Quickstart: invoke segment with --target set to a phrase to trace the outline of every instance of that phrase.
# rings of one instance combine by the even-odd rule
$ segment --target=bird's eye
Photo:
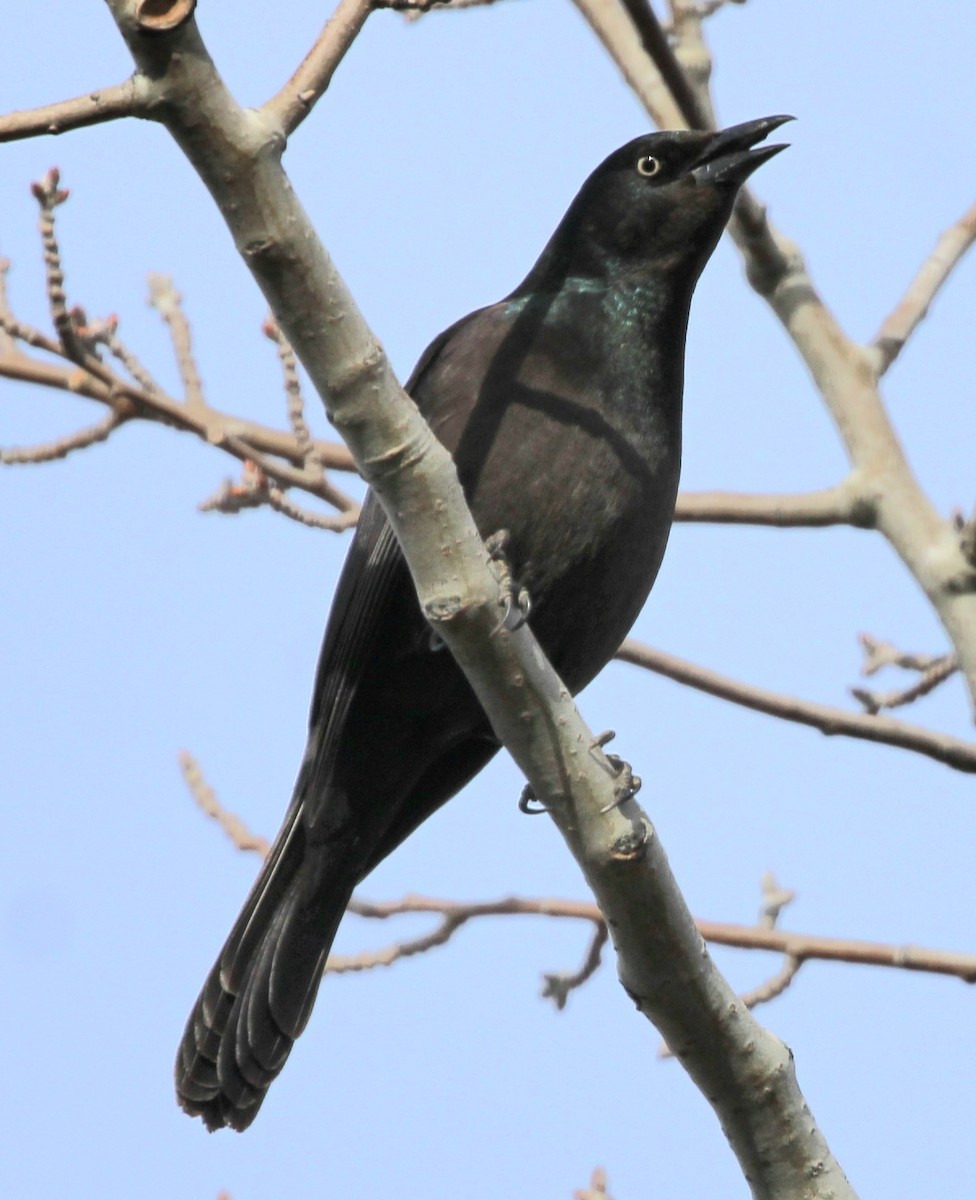
[[[641,156],[637,161],[636,166],[637,172],[646,177],[652,177],[659,173],[662,165],[659,159],[649,155]]]

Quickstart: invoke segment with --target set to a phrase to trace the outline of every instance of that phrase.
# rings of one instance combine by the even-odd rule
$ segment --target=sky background
[[[541,972],[578,966],[588,931],[532,919],[474,923],[447,948],[382,972],[326,980],[311,1024],[249,1133],[209,1135],[174,1106],[170,1068],[185,1017],[256,871],[195,809],[177,773],[177,751],[191,748],[225,803],[268,836],[276,830],[302,750],[312,671],[344,542],[262,511],[231,518],[195,511],[235,467],[213,449],[157,426],[133,426],[63,463],[0,472],[0,788],[0,1028],[4,1029],[0,1195],[38,1197],[214,1197],[224,1188],[237,1200],[324,1195],[493,1200],[502,1192],[564,1200],[602,1163],[616,1200],[748,1195],[711,1110],[675,1064],[656,1061],[657,1039],[620,990],[611,962],[558,1014],[539,995]],[[508,292],[525,274],[585,176],[608,151],[648,128],[648,121],[572,5],[554,0],[515,1],[410,23],[391,13],[375,14],[285,158],[295,188],[403,379],[428,340],[457,317]],[[615,728],[694,913],[714,920],[754,921],[765,869],[800,893],[783,924],[807,932],[973,951],[975,803],[971,781],[923,758],[787,726],[613,663],[580,701],[591,728]],[[870,339],[933,244],[973,201],[976,8],[940,3],[778,5],[759,0],[710,20],[717,108],[724,123],[792,111],[791,148],[755,176],[773,218],[804,249],[815,281],[850,336]],[[265,308],[204,190],[162,128],[130,121],[0,148],[0,252],[12,258],[11,300],[22,319],[47,326],[31,182],[56,162],[73,197],[58,217],[70,297],[94,315],[120,314],[122,336],[171,390],[179,386],[165,330],[145,302],[147,271],[170,272],[184,296],[209,401],[279,427],[286,422],[273,347],[258,332]],[[956,980],[813,963],[761,1018],[795,1050],[801,1086],[836,1155],[863,1196],[974,1196],[975,992]],[[715,529],[679,526],[637,637],[757,684],[844,706],[858,670],[860,629],[919,651],[941,651],[945,638],[913,581],[880,538],[863,532]],[[838,481],[845,458],[803,366],[724,242],[698,285],[688,345],[684,487],[799,491]],[[587,894],[552,824],[518,814],[519,774],[503,756],[376,872],[363,893],[379,900],[412,891],[469,899]],[[911,461],[939,509],[973,507],[976,423],[971,356],[976,258],[953,277],[883,388]],[[124,79],[132,65],[104,5],[37,0],[4,12],[0,111],[50,102]],[[280,86],[318,33],[324,6],[297,0],[285,5],[201,4],[200,28],[240,101],[257,105]],[[91,404],[0,381],[0,445],[41,442],[101,416]],[[964,737],[972,734],[963,686],[953,680],[909,716]],[[778,969],[775,958],[726,950],[715,955],[737,988],[749,988]],[[376,929],[350,917],[336,943],[346,953],[418,931],[423,921]]]

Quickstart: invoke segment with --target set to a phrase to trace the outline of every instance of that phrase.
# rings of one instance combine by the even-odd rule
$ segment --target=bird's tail
[[[336,846],[311,849],[296,804],[268,856],[244,908],[206,982],[187,1023],[176,1061],[176,1089],[179,1103],[188,1114],[201,1117],[210,1131],[227,1125],[241,1131],[251,1124],[272,1081],[276,1078],[309,1017],[332,941],[356,883]],[[318,861],[327,852],[329,863]]]

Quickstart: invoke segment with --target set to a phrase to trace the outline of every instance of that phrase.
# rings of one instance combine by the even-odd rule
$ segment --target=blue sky
[[[712,1113],[675,1064],[655,1061],[657,1040],[618,988],[611,963],[557,1015],[538,995],[541,972],[576,967],[586,931],[531,920],[474,924],[448,948],[383,972],[326,981],[311,1025],[249,1134],[208,1136],[172,1103],[171,1063],[184,1018],[255,872],[192,807],[177,773],[176,752],[191,748],[224,800],[260,832],[274,833],[300,757],[315,656],[344,542],[259,512],[228,519],[195,511],[233,467],[213,450],[158,427],[128,427],[106,444],[54,465],[0,472],[0,546],[6,568],[0,624],[4,836],[0,845],[0,1015],[6,1035],[0,1192],[13,1195],[271,1198],[315,1193],[493,1200],[501,1189],[566,1198],[603,1163],[615,1197],[747,1195]],[[403,378],[429,339],[464,312],[502,296],[522,278],[588,171],[611,149],[648,128],[646,118],[570,4],[511,2],[408,24],[390,12],[375,15],[285,159],[296,190]],[[784,923],[802,931],[972,950],[974,802],[968,780],[922,758],[783,726],[615,664],[582,697],[591,726],[616,729],[694,912],[713,919],[752,921],[764,869],[800,892]],[[717,108],[724,123],[792,111],[791,147],[755,178],[774,220],[804,248],[814,280],[850,335],[869,339],[943,229],[972,204],[975,13],[963,5],[776,5],[756,2],[711,20]],[[205,192],[162,129],[133,121],[0,148],[0,252],[12,258],[11,299],[24,320],[46,324],[30,182],[57,162],[73,199],[59,214],[70,297],[95,314],[119,313],[122,335],[169,387],[178,386],[165,331],[145,303],[147,270],[170,272],[184,296],[209,400],[272,425],[285,422],[274,351],[258,332],[265,309]],[[973,991],[957,981],[814,963],[761,1018],[792,1046],[809,1103],[852,1181],[866,1195],[972,1197]],[[679,526],[637,636],[743,679],[839,705],[856,678],[860,629],[921,651],[941,650],[944,637],[916,586],[880,538],[857,531],[788,532]],[[799,491],[840,479],[844,455],[802,365],[724,243],[696,293],[688,350],[684,486]],[[517,813],[518,772],[501,759],[375,873],[364,894],[585,896],[582,880],[551,825]],[[972,322],[976,261],[955,274],[883,389],[912,463],[941,511],[973,507]],[[124,78],[131,64],[104,7],[38,0],[4,15],[3,111],[64,98]],[[278,88],[318,31],[322,7],[298,3],[200,7],[203,35],[237,97],[256,105]],[[0,444],[40,442],[98,415],[82,402],[0,382]],[[955,680],[910,717],[970,737],[968,701]],[[716,956],[739,988],[775,971],[775,959],[726,951]],[[384,944],[391,932],[346,921],[337,949]]]

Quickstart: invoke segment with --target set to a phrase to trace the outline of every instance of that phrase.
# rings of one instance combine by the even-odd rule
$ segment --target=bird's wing
[[[376,496],[368,493],[336,590],[316,671],[306,751],[283,825],[191,1015],[177,1061],[177,1091],[186,1110],[202,1116],[210,1129],[229,1123],[240,1129],[249,1124],[309,1016],[334,933],[359,877],[426,815],[425,810],[401,814],[388,826],[371,831],[348,805],[372,802],[368,779],[350,796],[343,775],[363,759],[350,756],[346,726],[352,708],[356,734],[363,734],[363,703],[352,707],[358,686],[364,686],[370,703],[376,698],[373,667],[403,657],[406,674],[420,662],[422,696],[439,690],[424,686],[430,655],[412,655],[428,634],[400,548]],[[426,349],[407,386],[431,421],[445,418],[455,427],[464,403],[462,386],[426,389],[425,382],[444,349],[477,313],[450,328]],[[455,747],[455,781],[431,792],[431,811],[491,756],[494,746]],[[406,765],[381,727],[382,753],[372,757],[389,760],[375,770],[399,770]],[[436,726],[436,704],[455,705],[453,672],[432,709]],[[436,732],[430,746],[436,760]]]

